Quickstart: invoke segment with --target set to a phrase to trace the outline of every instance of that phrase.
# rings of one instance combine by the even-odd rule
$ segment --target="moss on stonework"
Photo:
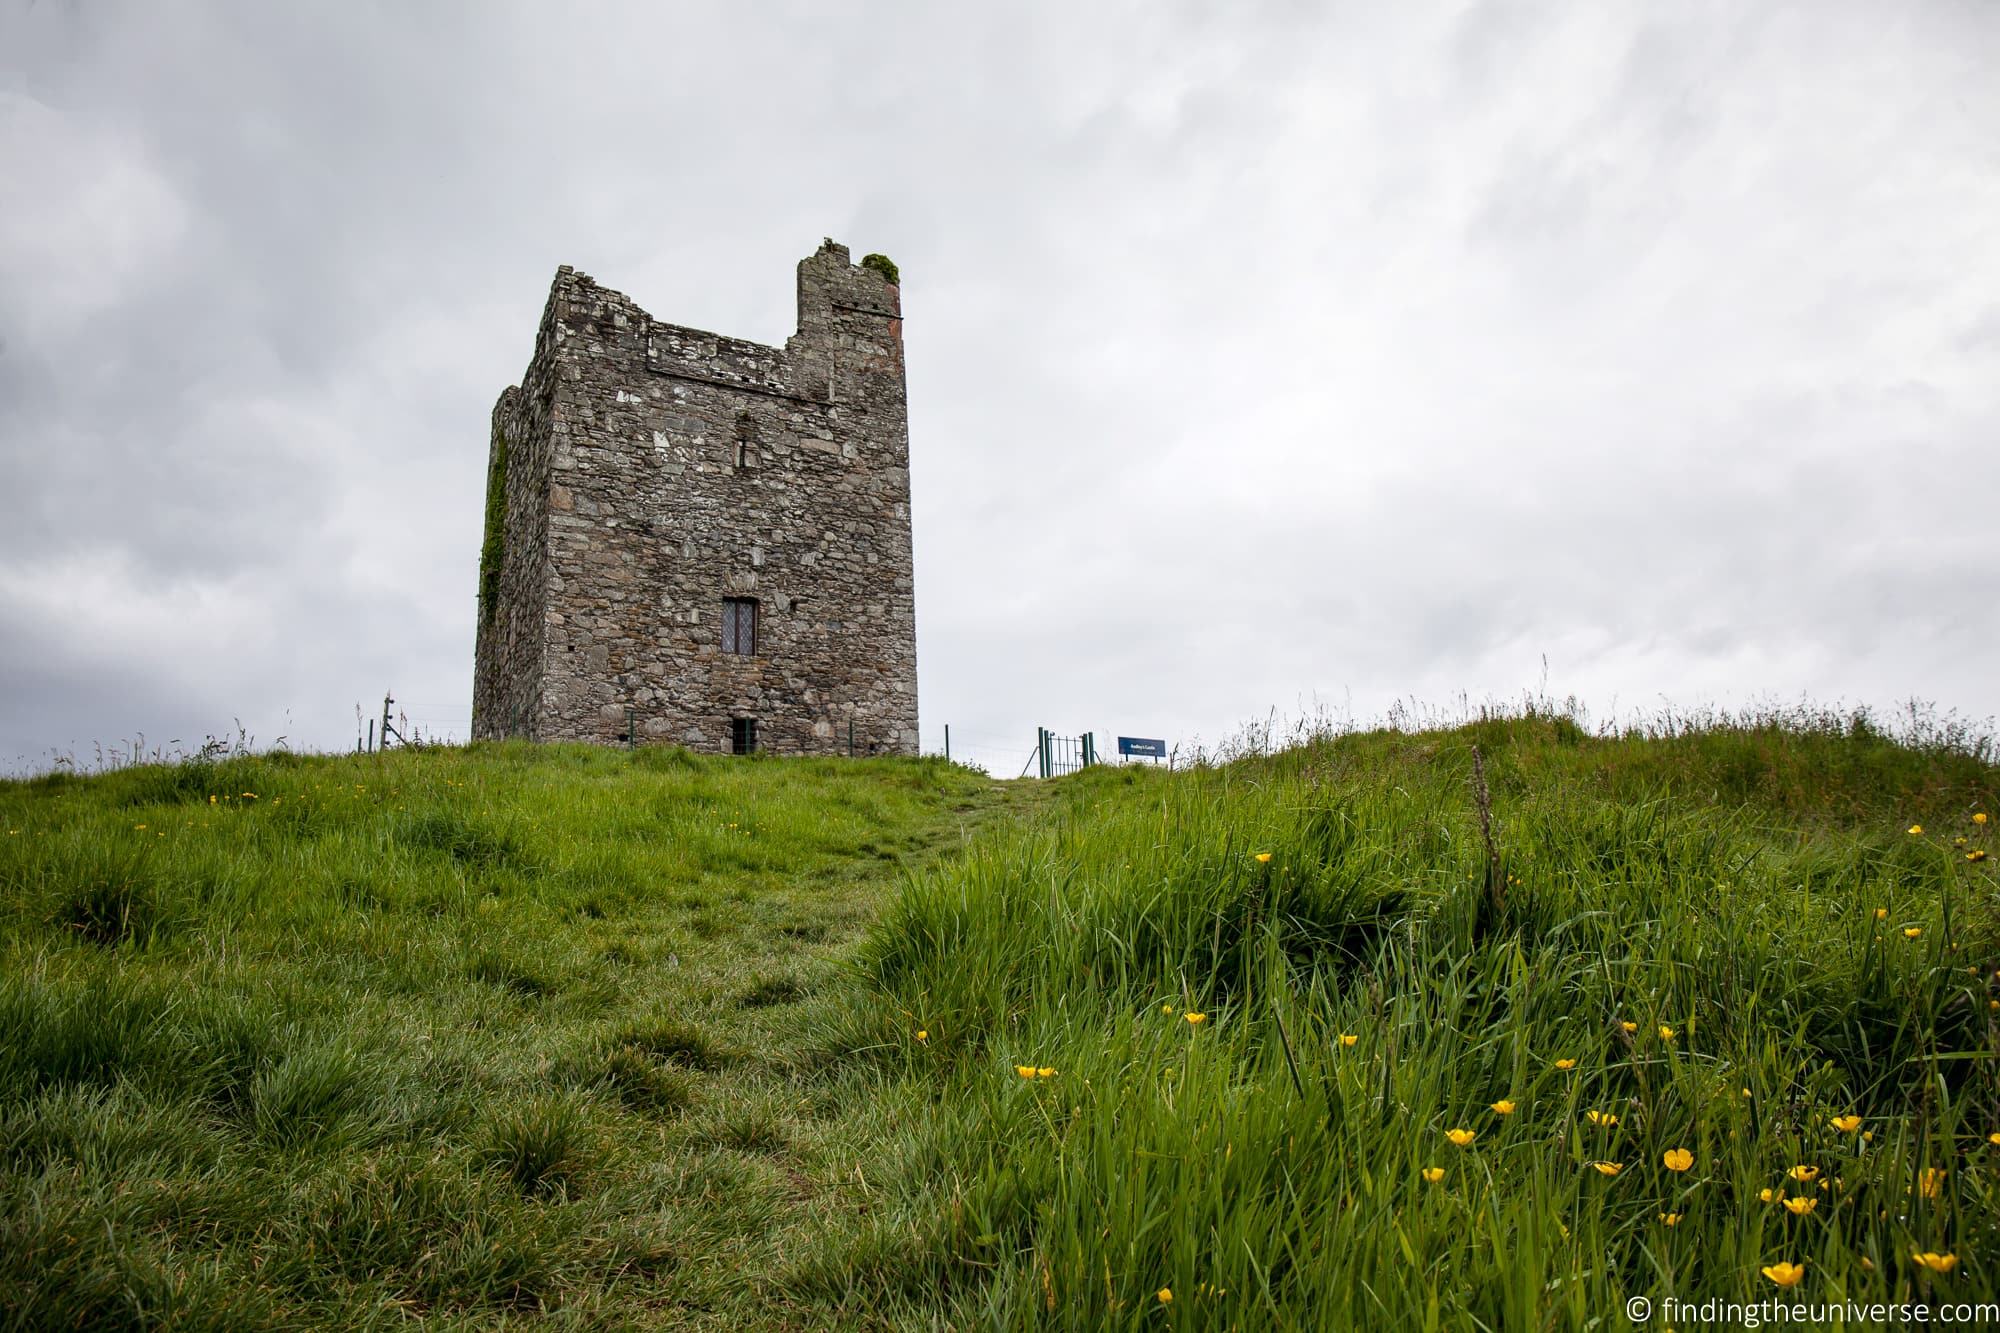
[[[899,270],[896,264],[886,256],[878,253],[872,253],[863,257],[860,263],[860,267],[878,272],[891,284],[899,284]]]
[[[500,578],[504,558],[508,448],[504,431],[496,423],[493,434],[485,515],[485,526],[479,573],[479,598],[482,623],[491,623],[497,604]]]

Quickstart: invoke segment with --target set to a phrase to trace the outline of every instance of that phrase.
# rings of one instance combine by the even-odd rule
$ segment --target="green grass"
[[[1960,745],[1899,744],[1852,720],[1710,725],[1659,738],[1592,738],[1564,719],[1532,716],[1439,731],[1314,738],[1281,753],[1178,773],[1101,769],[1048,784],[1000,784],[936,761],[749,761],[512,745],[346,759],[241,759],[0,785],[0,1327],[567,1326],[669,1327],[1482,1328],[1620,1326],[1625,1297],[1777,1296],[1762,1268],[1803,1261],[1793,1300],[1995,1300],[2000,1282],[2000,900],[1990,848],[2000,770]],[[1470,778],[1479,745],[1496,828],[1490,859]],[[1956,1254],[1948,1275],[1915,1263],[1917,1250]],[[1816,1201],[1798,1216],[1759,1192]]]

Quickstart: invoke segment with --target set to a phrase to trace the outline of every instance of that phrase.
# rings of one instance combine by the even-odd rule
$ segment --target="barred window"
[[[753,655],[756,651],[757,613],[758,601],[750,598],[725,598],[723,606],[722,639],[723,651],[728,654]]]
[[[754,753],[757,747],[757,724],[755,718],[733,718],[731,722],[731,754],[746,755]]]

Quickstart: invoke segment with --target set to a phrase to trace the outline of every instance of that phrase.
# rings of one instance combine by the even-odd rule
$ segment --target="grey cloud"
[[[353,702],[392,686],[417,714],[449,722],[469,699],[473,584],[491,397],[521,373],[554,265],[573,262],[664,318],[774,343],[791,331],[791,265],[825,234],[897,258],[905,277],[926,737],[1030,737],[1036,723],[1216,738],[1240,720],[1317,698],[1367,716],[1399,698],[1513,693],[1540,673],[1600,703],[1812,693],[1886,705],[1915,694],[1990,714],[1996,544],[1978,480],[2000,416],[1991,327],[2000,308],[1995,10],[1979,6],[1757,12],[1723,4],[1641,12],[1547,4],[959,9],[936,7],[152,6],[75,0],[0,14],[0,755],[32,755],[90,737],[248,726],[316,746],[351,743]]]

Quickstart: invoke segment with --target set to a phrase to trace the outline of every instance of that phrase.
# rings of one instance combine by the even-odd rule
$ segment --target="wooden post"
[[[950,731],[949,724],[945,724],[944,729],[944,757],[949,761],[951,756],[950,739]]]
[[[390,718],[393,701],[392,694],[385,692],[385,696],[379,734],[381,748],[386,749],[388,737],[390,733]]]

